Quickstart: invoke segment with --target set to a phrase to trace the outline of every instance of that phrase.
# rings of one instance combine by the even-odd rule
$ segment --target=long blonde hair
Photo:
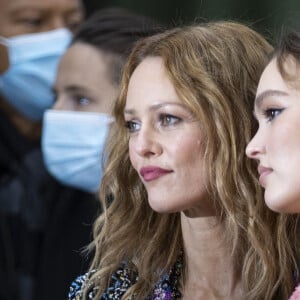
[[[258,81],[272,48],[263,37],[245,25],[233,22],[218,21],[172,29],[140,41],[132,52],[123,74],[120,96],[115,107],[114,114],[116,121],[112,129],[108,151],[108,160],[105,174],[102,181],[100,196],[103,201],[104,212],[95,222],[93,248],[95,255],[91,268],[96,270],[90,280],[98,288],[96,297],[100,298],[108,285],[112,274],[125,260],[128,264],[129,269],[138,274],[138,281],[129,288],[122,299],[134,298],[143,299],[150,294],[161,275],[169,270],[176,260],[182,245],[182,240],[179,213],[167,214],[159,214],[153,211],[148,204],[146,191],[137,174],[131,165],[128,152],[128,134],[125,128],[124,113],[128,85],[131,75],[143,59],[150,56],[158,56],[162,58],[168,75],[174,86],[179,97],[193,112],[203,127],[206,134],[206,143],[205,158],[209,181],[208,190],[219,211],[220,218],[232,247],[236,272],[241,277],[247,299],[286,299],[293,288],[292,273],[295,268],[291,247],[286,236],[277,241],[277,234],[286,230],[285,221],[280,221],[280,217],[265,207],[261,190],[256,179],[256,165],[244,155],[245,148],[255,131],[256,125],[252,115],[252,108]]]

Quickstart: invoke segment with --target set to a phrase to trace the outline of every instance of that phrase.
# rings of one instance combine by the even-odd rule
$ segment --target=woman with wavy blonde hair
[[[244,154],[245,147],[256,129],[252,113],[253,102],[258,81],[272,48],[263,37],[245,25],[233,22],[219,21],[173,29],[140,41],[132,52],[123,74],[120,96],[114,110],[115,121],[111,133],[106,171],[101,185],[101,197],[105,210],[95,223],[93,249],[95,253],[90,272],[72,283],[69,299],[262,299],[285,299],[292,290],[293,271],[297,271],[286,230],[286,223],[264,206],[261,189],[257,183],[255,166]],[[280,230],[281,238],[277,241],[277,234]]]
[[[294,214],[294,218],[299,220],[300,214],[300,182],[299,178],[300,156],[300,137],[299,133],[300,117],[300,87],[299,83],[300,69],[300,30],[288,29],[280,38],[278,44],[262,74],[258,85],[254,107],[254,113],[257,119],[259,126],[257,131],[248,145],[246,149],[246,154],[251,158],[257,161],[258,165],[259,182],[264,189],[264,198],[267,206],[274,211],[287,214]],[[297,281],[298,285],[289,300],[300,300],[300,280],[298,275]],[[300,251],[299,238],[299,231],[293,231],[298,237],[294,243],[298,256]]]

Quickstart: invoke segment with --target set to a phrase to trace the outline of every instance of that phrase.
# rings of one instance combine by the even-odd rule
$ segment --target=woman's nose
[[[259,159],[260,154],[263,154],[265,151],[265,147],[261,140],[261,138],[259,138],[259,133],[258,131],[248,144],[246,148],[246,155],[250,158],[255,159]]]
[[[52,109],[59,110],[67,110],[68,108],[66,107],[65,102],[62,96],[61,95],[57,95],[57,96],[54,103],[52,107]]]
[[[133,143],[134,143],[135,150],[137,154],[144,157],[148,157],[157,155],[161,154],[162,150],[162,147],[157,133],[156,133],[152,130],[148,128],[144,128],[142,127],[138,134],[134,139]]]

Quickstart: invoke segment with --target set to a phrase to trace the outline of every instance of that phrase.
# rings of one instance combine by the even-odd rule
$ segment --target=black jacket
[[[78,275],[86,271],[90,260],[81,253],[82,248],[90,242],[92,237],[92,224],[100,209],[100,204],[94,195],[61,185],[48,174],[44,166],[39,145],[30,144],[10,123],[0,111],[0,281],[1,285],[0,292],[0,300],[61,300],[66,299],[71,281]]]

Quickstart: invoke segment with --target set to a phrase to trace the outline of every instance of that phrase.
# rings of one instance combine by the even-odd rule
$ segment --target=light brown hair
[[[101,188],[101,196],[105,210],[95,223],[93,244],[95,255],[91,268],[96,270],[90,280],[98,289],[99,298],[109,283],[111,274],[125,261],[133,272],[138,273],[139,279],[126,293],[122,299],[127,299],[131,296],[136,299],[144,299],[150,294],[161,275],[169,270],[176,260],[182,245],[182,240],[179,213],[167,214],[159,214],[153,211],[148,204],[146,191],[136,172],[131,165],[128,152],[128,133],[125,127],[124,112],[128,86],[132,73],[145,57],[157,56],[162,58],[167,73],[179,97],[191,110],[199,121],[206,134],[205,157],[207,172],[209,177],[208,192],[214,202],[232,249],[236,273],[241,277],[247,299],[287,299],[293,287],[292,276],[293,262],[290,245],[287,240],[280,240],[281,245],[277,245],[278,216],[265,207],[261,189],[256,180],[256,164],[245,156],[245,149],[256,129],[252,111],[258,81],[272,48],[262,36],[248,27],[239,23],[218,21],[178,28],[145,39],[139,42],[131,54],[123,75],[120,96],[115,106],[114,115],[116,120],[108,147],[109,153],[107,166]],[[107,202],[107,193],[114,199]]]

